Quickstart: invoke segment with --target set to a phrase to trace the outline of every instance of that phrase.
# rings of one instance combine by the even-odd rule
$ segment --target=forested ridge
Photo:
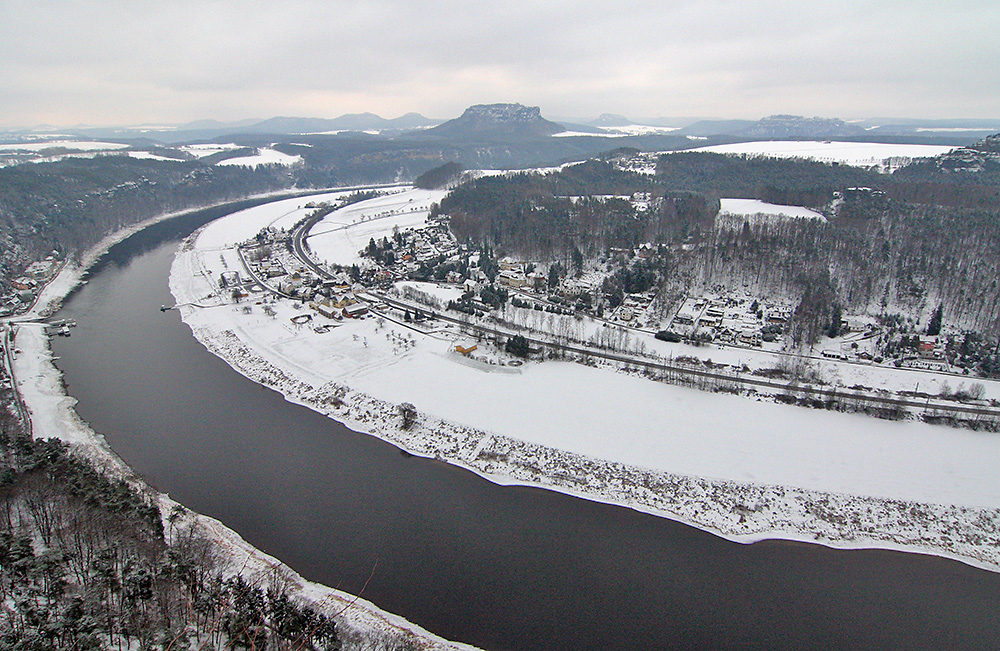
[[[718,202],[697,193],[665,191],[652,177],[620,170],[607,161],[589,161],[554,174],[542,175],[528,173],[477,179],[456,188],[442,200],[436,212],[449,215],[451,229],[459,240],[482,243],[504,254],[519,254],[531,258],[559,257],[576,248],[593,257],[611,247],[634,247],[648,241],[675,241],[709,228],[718,209]],[[658,208],[639,214],[628,201],[635,192],[656,192]]]
[[[63,255],[76,253],[96,243],[108,234],[152,216],[294,186],[296,179],[286,168],[263,166],[255,169],[236,166],[211,166],[201,161],[171,162],[131,158],[127,156],[101,156],[94,158],[70,158],[54,163],[25,164],[0,168],[0,238],[4,244],[0,267],[0,274],[7,275],[54,250]]]
[[[919,160],[890,174],[854,167],[799,160],[683,152],[661,155],[654,175],[635,174],[610,161],[592,161],[551,173],[482,178],[461,185],[441,202],[439,212],[450,217],[451,228],[460,239],[487,246],[500,256],[510,254],[532,260],[566,260],[577,251],[610,262],[614,250],[631,250],[648,241],[654,254],[628,263],[604,283],[605,292],[628,291],[623,278],[655,272],[654,286],[663,294],[677,296],[721,284],[801,300],[793,333],[798,341],[813,342],[834,313],[844,310],[887,316],[899,314],[918,322],[940,305],[949,324],[993,338],[1000,335],[1000,140],[995,137],[930,160]],[[803,206],[819,210],[827,219],[716,219],[720,197],[756,199],[772,203]]]

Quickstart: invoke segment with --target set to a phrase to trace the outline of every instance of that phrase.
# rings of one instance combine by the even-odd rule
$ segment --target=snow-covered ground
[[[749,142],[707,146],[693,149],[687,151],[702,151],[726,154],[736,154],[766,156],[785,158],[802,158],[826,162],[837,162],[850,165],[863,166],[877,165],[890,158],[908,158],[931,157],[943,154],[955,148],[950,146],[910,144],[892,144],[857,142],[819,141],[755,141]]]
[[[651,135],[657,135],[669,133],[679,130],[681,127],[668,127],[631,124],[633,125],[600,127],[604,131],[610,134],[615,134],[620,133],[632,136]]]
[[[823,215],[813,210],[803,207],[772,204],[757,200],[745,199],[723,198],[721,202],[720,215],[725,215],[749,217],[778,218],[798,218],[826,220]]]
[[[335,382],[392,403],[410,402],[426,413],[460,424],[591,457],[680,474],[751,483],[782,485],[817,490],[971,506],[1000,507],[1000,481],[993,478],[1000,461],[1000,437],[918,423],[882,421],[864,416],[817,411],[663,384],[605,369],[564,362],[527,363],[513,373],[483,365],[468,365],[465,358],[451,351],[453,342],[465,338],[458,332],[439,331],[438,336],[417,334],[400,327],[379,326],[376,320],[348,321],[326,334],[287,327],[293,309],[287,305],[274,319],[261,313],[245,315],[226,305],[184,317],[194,326],[229,330],[281,369],[316,387]],[[404,350],[398,337],[413,335],[414,344]]]
[[[662,135],[677,131],[680,127],[666,127],[643,125],[627,125],[625,126],[616,126],[596,127],[601,131],[595,132],[589,132],[573,131],[569,130],[553,134],[553,137],[594,137],[619,138],[635,136],[654,135]]]
[[[226,151],[232,151],[241,147],[233,143],[218,144],[214,143],[207,143],[205,144],[197,144],[185,145],[177,148],[198,158],[202,158]]]
[[[15,324],[13,371],[17,387],[30,414],[34,436],[38,438],[57,438],[69,444],[75,453],[83,455],[110,474],[154,494],[153,490],[111,450],[104,438],[78,417],[74,407],[76,399],[66,395],[61,373],[55,366],[44,326],[31,320],[47,316],[80,281],[83,273],[112,245],[145,226],[184,213],[174,213],[157,217],[122,232],[113,234],[82,255],[80,265],[66,265],[53,281],[43,290],[35,307]],[[333,588],[307,581],[277,559],[254,548],[236,533],[217,520],[186,510],[183,521],[175,522],[173,528],[185,525],[197,527],[217,544],[220,562],[227,562],[230,573],[240,573],[253,584],[268,585],[271,580],[287,586],[292,597],[300,597],[322,612],[336,615],[342,633],[348,632],[364,642],[385,644],[385,648],[419,648],[431,651],[459,650],[476,651],[475,647],[445,640],[400,617],[384,611],[367,601]],[[155,494],[163,518],[170,516],[179,505],[165,494]]]
[[[228,303],[205,272],[218,257],[217,243],[207,231],[180,251],[171,270],[171,289],[179,303],[218,304],[208,309],[182,308],[182,315],[200,341],[242,373],[276,388],[290,398],[421,455],[436,456],[470,468],[494,481],[538,484],[600,500],[615,502],[673,517],[742,541],[765,537],[814,538],[842,546],[902,546],[955,556],[994,567],[1000,562],[996,522],[1000,519],[1000,483],[994,471],[1000,462],[1000,437],[913,422],[886,422],[863,416],[812,410],[662,384],[609,369],[559,362],[506,365],[504,354],[483,343],[470,359],[454,352],[454,343],[467,339],[460,331],[442,326],[411,328],[398,315],[330,323],[335,328],[319,334],[308,326],[294,327],[289,320],[306,309],[288,302],[275,303],[273,317],[256,308],[248,314]],[[320,258],[342,264],[375,235],[371,218],[393,205],[389,198],[354,205],[357,218],[335,213],[321,245],[309,242]],[[396,404],[413,402],[426,426],[407,433],[399,429]],[[717,350],[720,356],[745,357],[752,351]],[[335,395],[344,398],[345,408],[331,407]],[[669,484],[669,495],[648,487]],[[916,518],[914,512],[937,514]]]
[[[301,161],[302,157],[298,155],[289,155],[270,148],[258,148],[256,155],[226,159],[216,163],[223,166],[234,165],[249,167],[256,167],[262,165],[273,164],[289,166]]]
[[[392,238],[393,229],[418,228],[424,226],[432,204],[441,200],[447,192],[442,190],[424,190],[412,188],[374,199],[353,204],[329,214],[312,227],[305,241],[316,259],[324,262],[345,265],[350,265],[362,261],[358,253],[367,246],[372,238],[379,240],[384,237]]]
[[[240,211],[228,216],[225,220],[218,220],[207,225],[202,231],[203,245],[208,248],[218,248],[229,247],[253,237],[261,230],[268,227],[289,230],[295,223],[303,218],[314,209],[306,206],[329,202],[335,202],[349,195],[352,191],[336,191],[328,193],[272,202]]]
[[[126,144],[95,141],[53,140],[51,141],[35,141],[27,143],[0,144],[0,152],[22,151],[27,152],[38,152],[53,148],[60,148],[81,151],[105,151],[128,148]]]
[[[179,162],[179,159],[166,157],[146,151],[130,151],[125,153],[132,158],[173,162]]]

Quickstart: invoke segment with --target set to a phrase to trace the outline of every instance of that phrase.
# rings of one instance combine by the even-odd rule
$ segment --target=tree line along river
[[[180,238],[219,213],[197,213],[150,228],[114,247],[57,315],[78,321],[72,337],[53,339],[53,350],[79,412],[133,468],[155,486],[190,508],[223,521],[258,548],[281,559],[309,579],[357,593],[372,575],[363,597],[442,636],[490,649],[596,649],[941,650],[1000,648],[1000,575],[936,557],[880,550],[846,551],[778,540],[743,546],[665,519],[534,488],[499,486],[448,464],[407,455],[379,440],[350,430],[240,376],[199,344],[175,311],[161,312],[159,306],[174,304],[166,285],[169,268]]]

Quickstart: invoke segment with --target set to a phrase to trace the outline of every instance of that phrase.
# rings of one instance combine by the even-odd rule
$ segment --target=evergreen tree
[[[515,335],[506,342],[505,351],[516,356],[523,358],[527,358],[530,352],[528,340],[524,336],[520,335]]]
[[[928,324],[926,332],[928,336],[938,336],[940,333],[942,325],[943,311],[943,304],[940,303],[933,313]]]

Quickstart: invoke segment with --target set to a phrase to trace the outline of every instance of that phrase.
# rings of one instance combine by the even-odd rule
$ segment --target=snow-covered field
[[[132,158],[163,161],[172,162],[179,162],[179,159],[166,157],[146,151],[130,151],[125,153]]]
[[[361,262],[358,252],[367,246],[372,238],[379,240],[384,237],[392,237],[393,229],[419,228],[425,224],[431,205],[443,198],[446,192],[442,190],[424,190],[413,188],[351,205],[331,213],[313,227],[304,241],[317,259],[324,262],[345,265]]]
[[[334,202],[348,196],[352,191],[335,191],[328,193],[272,202],[233,213],[224,220],[218,220],[207,225],[202,232],[202,244],[207,248],[216,248],[229,247],[253,237],[262,229],[270,227],[287,230],[313,210],[306,205],[327,202]]]
[[[326,334],[286,327],[293,312],[289,306],[272,319],[264,314],[243,315],[228,305],[186,316],[193,326],[230,330],[273,364],[315,386],[338,383],[395,404],[411,402],[422,411],[467,426],[590,457],[675,473],[725,480],[969,506],[1000,507],[1000,481],[994,478],[1000,462],[1000,437],[918,423],[884,421],[862,416],[811,410],[668,385],[604,369],[563,362],[527,363],[514,372],[473,364],[451,350],[454,341],[465,338],[456,331],[424,336],[400,327],[379,327],[376,320],[348,321]],[[412,334],[414,344],[404,350],[398,339]]]
[[[771,204],[759,200],[724,198],[721,201],[720,215],[742,216],[749,217],[763,216],[765,218],[798,218],[826,220],[823,215],[813,210],[802,207]]]
[[[289,155],[270,148],[258,148],[256,155],[226,159],[216,164],[224,166],[235,165],[250,167],[256,167],[262,165],[273,164],[289,166],[301,161],[303,159],[298,155]]]
[[[31,152],[38,152],[52,148],[59,148],[82,151],[105,151],[128,148],[126,144],[92,141],[53,140],[54,141],[36,141],[28,143],[0,144],[0,152],[20,151]]]
[[[857,142],[819,141],[756,141],[749,142],[707,146],[693,149],[687,151],[702,151],[725,154],[753,155],[786,158],[802,158],[826,162],[835,162],[859,166],[877,165],[890,158],[908,158],[931,157],[951,151],[954,147],[948,146],[909,144],[892,144]]]
[[[305,308],[279,301],[275,317],[236,309],[223,297],[208,299],[217,289],[204,272],[219,255],[208,229],[178,255],[171,272],[171,289],[179,303],[217,301],[217,308],[182,310],[182,316],[203,343],[239,371],[280,390],[290,398],[415,452],[467,466],[494,481],[539,484],[596,499],[621,503],[680,519],[739,540],[766,537],[813,538],[844,546],[910,546],[993,566],[1000,562],[1000,549],[981,542],[996,541],[1000,490],[995,470],[1000,462],[1000,436],[907,422],[888,422],[863,416],[817,411],[667,385],[606,369],[561,362],[501,365],[505,355],[482,344],[471,360],[454,352],[454,342],[466,339],[459,331],[436,324],[431,330],[415,329],[388,319],[347,320],[321,335],[307,326],[295,328],[289,320]],[[363,220],[390,207],[381,199],[352,206],[358,219],[339,214],[325,234],[321,258],[342,263],[374,235],[371,222]],[[426,426],[407,433],[397,428],[396,404],[413,402]],[[665,494],[643,487],[653,481],[692,492]],[[808,505],[840,503],[832,521]],[[911,515],[917,512],[947,514],[945,522]],[[330,408],[333,395],[345,395],[346,409]],[[949,538],[956,527],[966,532],[962,547]],[[748,509],[757,515],[742,514],[735,522],[732,508]],[[857,524],[844,531],[840,518]],[[741,356],[747,351],[731,350],[719,353]],[[750,494],[757,502],[740,508]]]
[[[198,158],[202,158],[226,151],[232,151],[241,147],[233,143],[218,144],[214,143],[208,143],[206,144],[194,144],[182,146],[177,148]]]
[[[601,130],[598,132],[589,132],[573,131],[569,130],[553,134],[553,137],[594,137],[619,138],[635,136],[654,135],[662,135],[677,131],[680,127],[666,127],[643,125],[627,125],[625,126],[616,126],[596,127]]]
[[[670,133],[679,130],[681,127],[668,127],[644,125],[634,125],[607,127],[598,127],[608,133],[621,133],[632,136],[651,135],[656,135]]]

